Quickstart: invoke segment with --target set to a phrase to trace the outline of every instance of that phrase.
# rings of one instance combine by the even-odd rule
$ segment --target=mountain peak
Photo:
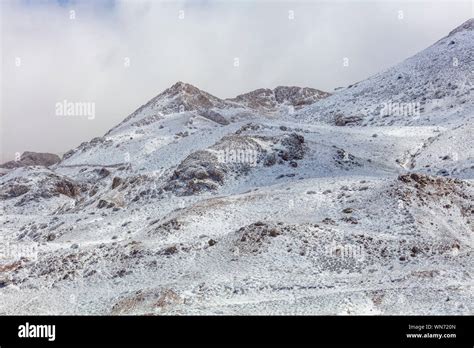
[[[165,99],[173,104],[177,103],[185,108],[185,110],[193,110],[203,108],[209,108],[223,104],[223,101],[219,98],[188,83],[178,81],[155,98],[159,100]]]
[[[153,123],[159,119],[164,115],[179,113],[187,111],[200,111],[215,108],[225,108],[229,106],[226,102],[188,83],[179,81],[174,84],[143,105],[139,108],[106,134],[110,134],[113,131],[129,123],[140,126]]]
[[[195,95],[205,93],[207,93],[188,83],[182,82],[183,81],[178,81],[170,87],[163,92],[163,93],[167,95],[186,94]]]

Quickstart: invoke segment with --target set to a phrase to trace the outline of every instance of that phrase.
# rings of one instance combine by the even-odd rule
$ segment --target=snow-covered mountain
[[[316,89],[293,87],[261,89],[230,99],[221,99],[180,81],[148,102],[103,136],[84,143],[64,155],[60,163],[8,165],[0,177],[1,238],[5,247],[0,257],[0,313],[79,314],[472,314],[474,163],[472,128],[473,92],[468,82],[473,68],[473,21],[470,20],[430,47],[393,68],[331,95]]]
[[[321,121],[339,125],[408,125],[456,125],[471,120],[474,112],[473,100],[474,86],[474,53],[472,49],[474,38],[474,19],[470,19],[431,46],[388,70],[339,90],[331,96],[296,113],[292,118],[307,122]]]

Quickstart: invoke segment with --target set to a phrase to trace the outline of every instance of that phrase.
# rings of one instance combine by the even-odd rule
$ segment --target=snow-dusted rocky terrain
[[[0,173],[0,206],[2,210],[0,237],[0,314],[473,314],[473,265],[474,159],[473,120],[474,20],[470,20],[430,47],[389,70],[331,94],[310,88],[284,87],[257,90],[225,101],[180,81],[144,105],[103,136],[84,143],[64,155],[61,161],[9,163]]]

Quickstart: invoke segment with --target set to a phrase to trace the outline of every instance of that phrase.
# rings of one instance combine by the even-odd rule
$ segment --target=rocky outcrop
[[[61,160],[59,156],[55,154],[49,153],[39,153],[35,152],[25,151],[21,156],[19,160],[10,161],[0,165],[0,167],[10,169],[21,167],[30,166],[43,166],[48,167],[59,162]]]
[[[232,99],[228,99],[231,101],[260,112],[274,112],[285,107],[297,110],[303,107],[311,104],[321,99],[328,97],[330,94],[313,88],[303,87],[305,88],[292,86],[290,87],[284,86],[280,86],[273,89],[258,89],[245,94],[240,95]]]
[[[86,185],[77,182],[67,177],[57,174],[50,170],[39,167],[28,167],[26,168],[18,168],[12,171],[12,175],[5,175],[0,183],[0,200],[14,200],[15,207],[21,207],[40,202],[49,198],[64,196],[75,200],[80,196],[81,192],[86,189]]]
[[[258,136],[235,134],[224,137],[217,143],[205,150],[194,152],[181,162],[164,188],[167,191],[171,191],[179,195],[190,195],[206,191],[215,191],[232,177],[235,178],[247,174],[253,167],[260,166],[268,167],[277,164],[289,164],[292,168],[298,165],[296,161],[303,159],[306,149],[303,136],[295,133],[278,136]]]

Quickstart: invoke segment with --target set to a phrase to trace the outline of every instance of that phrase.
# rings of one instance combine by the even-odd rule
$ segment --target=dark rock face
[[[29,190],[29,188],[27,186],[23,185],[13,185],[5,192],[4,197],[4,198],[8,199],[9,198],[13,198],[18,197],[28,192]]]
[[[286,149],[286,150],[281,157],[286,161],[289,160],[302,160],[305,152],[305,148],[304,143],[305,141],[303,136],[295,133],[292,133],[282,140],[282,144]]]
[[[278,146],[265,156],[263,164],[266,166],[271,166],[277,163],[282,164],[288,162],[291,167],[297,167],[298,165],[297,160],[303,159],[306,149],[304,137],[302,135],[295,133],[291,133],[278,140],[277,143]]]
[[[63,179],[56,182],[56,192],[60,194],[62,194],[71,198],[74,198],[80,194],[81,190],[79,186],[71,181],[70,181],[66,179]]]
[[[238,134],[225,137],[208,149],[194,152],[182,161],[166,184],[164,190],[173,192],[179,195],[192,195],[207,191],[215,191],[229,179],[246,175],[256,166],[263,166],[267,167],[279,164],[288,164],[293,167],[298,167],[297,160],[302,160],[307,149],[303,135],[292,133],[277,137],[245,135]],[[268,143],[268,149],[263,149],[259,143]]]
[[[246,106],[252,109],[266,111],[275,109],[276,102],[274,100],[273,91],[269,89],[257,89],[257,90],[244,94],[238,96],[235,98],[229,100]]]
[[[242,227],[235,232],[235,243],[241,253],[246,254],[258,254],[270,244],[272,239],[278,237],[284,233],[283,229],[279,226],[272,223],[268,223],[260,221]]]
[[[108,169],[104,168],[103,168],[99,170],[95,170],[98,174],[100,178],[104,178],[110,175],[110,171]]]
[[[0,165],[0,167],[11,169],[28,166],[33,166],[38,165],[47,167],[57,163],[60,161],[60,157],[54,154],[48,153],[41,153],[25,151],[21,156],[19,161],[10,161]]]
[[[211,110],[202,110],[204,111],[200,111],[199,114],[200,115],[217,123],[223,125],[228,125],[230,122],[220,114],[218,112]]]
[[[219,184],[223,183],[226,171],[225,167],[220,165],[216,156],[206,151],[198,151],[188,156],[178,167],[171,178],[169,183],[165,186],[165,190],[170,190],[174,191],[178,190],[182,190],[184,195],[190,195],[205,190],[213,190],[217,188]]]
[[[245,94],[240,95],[230,100],[255,110],[260,111],[272,112],[277,110],[284,105],[294,107],[295,110],[311,104],[321,99],[328,97],[331,94],[316,89],[305,87],[304,88],[293,86],[279,86],[272,90],[270,89],[258,89]]]
[[[359,160],[359,159],[345,150],[343,149],[337,148],[336,152],[333,157],[335,164],[340,167],[346,170],[347,170],[351,168],[358,167],[362,166],[362,164]]]
[[[428,206],[433,203],[437,203],[441,200],[448,198],[451,203],[443,206],[444,209],[452,209],[454,205],[460,213],[462,217],[466,217],[466,224],[472,226],[472,219],[468,219],[474,214],[474,207],[472,203],[474,199],[468,188],[472,186],[470,183],[459,179],[431,176],[420,173],[407,173],[398,176],[398,182],[403,184],[395,189],[395,195],[407,205],[416,204],[420,206]]]
[[[321,99],[328,97],[331,94],[312,88],[304,87],[304,88],[292,86],[289,87],[285,86],[280,86],[274,89],[275,100],[280,104],[288,103],[296,108],[294,109],[299,109],[303,107],[311,104]]]
[[[340,126],[355,125],[359,124],[360,121],[362,121],[362,118],[357,116],[350,116],[338,115],[335,117],[335,121],[334,121],[336,126]]]
[[[172,255],[178,252],[178,251],[177,247],[173,245],[174,246],[167,247],[167,248],[163,250],[162,254],[165,255]]]
[[[63,195],[73,199],[78,198],[86,187],[73,180],[38,167],[28,167],[26,175],[21,177],[16,177],[0,184],[0,201],[19,198],[15,206],[21,207],[33,202],[38,202],[42,200]],[[25,170],[23,169],[15,169],[18,170]]]
[[[112,189],[114,189],[120,185],[122,184],[123,180],[119,177],[114,177],[113,180],[112,185]]]
[[[97,205],[98,208],[101,209],[108,206],[109,203],[106,201],[101,199],[101,201],[100,199]]]
[[[255,160],[258,152],[258,143],[250,137],[233,135],[225,137],[217,143],[206,150],[197,151],[191,154],[181,162],[170,179],[164,189],[182,195],[190,195],[206,191],[213,191],[223,184],[227,177],[231,175],[236,176],[246,174],[252,164],[244,160]],[[249,151],[249,158],[241,158],[236,154],[240,151]]]

